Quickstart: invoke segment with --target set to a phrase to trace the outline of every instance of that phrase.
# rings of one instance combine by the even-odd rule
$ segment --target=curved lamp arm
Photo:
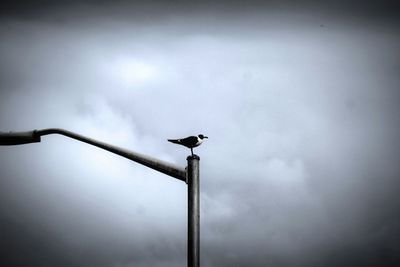
[[[78,134],[59,128],[51,128],[24,132],[0,132],[0,145],[16,145],[40,142],[41,140],[41,136],[52,134],[60,134],[98,147],[121,156],[158,171],[178,179],[186,182],[186,170],[167,162],[156,159],[146,155],[131,151],[112,145]]]

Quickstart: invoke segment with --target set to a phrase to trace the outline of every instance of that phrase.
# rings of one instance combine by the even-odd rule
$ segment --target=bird
[[[207,138],[208,140],[208,137],[202,134],[197,135],[199,136],[190,136],[185,138],[177,139],[168,139],[168,141],[173,143],[182,145],[187,147],[191,149],[191,153],[193,157],[193,148],[198,146]]]

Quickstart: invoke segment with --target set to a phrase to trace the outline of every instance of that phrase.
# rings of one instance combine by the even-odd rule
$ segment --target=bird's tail
[[[168,141],[176,144],[180,144],[180,139],[168,139]]]

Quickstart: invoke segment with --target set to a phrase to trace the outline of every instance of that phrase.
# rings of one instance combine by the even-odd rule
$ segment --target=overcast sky
[[[169,143],[165,139],[205,133],[210,138],[194,152],[201,157],[201,267],[253,266],[309,267],[314,266],[400,266],[400,141],[400,52],[400,21],[394,5],[387,1],[175,1],[68,1],[14,1],[2,6],[0,15],[0,131],[18,131],[59,127],[162,159],[184,167],[189,150]],[[51,135],[42,138],[42,143],[0,148],[0,241],[2,266],[81,267],[186,266],[187,191],[186,184],[115,155],[62,136]]]

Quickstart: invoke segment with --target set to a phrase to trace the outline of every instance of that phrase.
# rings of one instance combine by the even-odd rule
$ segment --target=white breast
[[[204,140],[199,138],[198,136],[197,138],[197,144],[196,142],[195,147],[199,146]]]

